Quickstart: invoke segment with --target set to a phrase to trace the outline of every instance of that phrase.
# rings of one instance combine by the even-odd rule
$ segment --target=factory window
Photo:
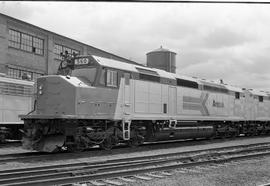
[[[34,81],[35,80],[39,77],[43,75],[44,74],[34,72],[21,69],[8,67],[8,69],[7,76],[12,78],[19,79]]]
[[[263,102],[263,96],[259,96],[259,102]]]
[[[21,38],[20,32],[15,31],[13,30],[9,30],[9,46],[16,48],[20,49],[18,48],[20,48],[20,44]]]
[[[139,77],[141,80],[144,80],[156,82],[160,82],[160,77],[156,76],[154,76],[146,74],[141,74],[140,72]]]
[[[180,86],[191,88],[199,89],[198,88],[198,83],[193,81],[186,80],[182,79],[178,79],[177,77],[177,85]]]
[[[43,40],[33,36],[17,31],[10,29],[9,30],[9,46],[15,48],[40,55],[43,55],[44,49],[44,44],[43,46],[44,41]]]
[[[23,34],[22,32],[21,37],[21,49],[29,52],[32,52],[32,37],[26,34]]]
[[[60,55],[60,54],[62,51],[62,46],[55,44],[54,46],[54,50],[55,58],[58,59],[62,59]]]
[[[56,44],[55,43],[54,48],[55,59],[62,60],[61,53],[65,53],[66,50],[69,54],[71,54],[76,53],[74,54],[79,54],[79,51],[68,47],[63,45]]]
[[[107,72],[106,85],[110,87],[117,87],[117,71],[111,70],[107,70]]]
[[[43,40],[38,38],[35,38],[34,36],[33,41],[33,52],[37,53],[35,54],[43,55]]]
[[[67,47],[64,47],[63,45],[63,52],[67,51],[69,54],[72,54],[72,49]]]
[[[240,99],[240,93],[239,92],[235,92],[235,99]]]

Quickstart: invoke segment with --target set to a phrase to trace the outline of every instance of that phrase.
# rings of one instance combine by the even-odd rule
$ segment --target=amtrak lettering
[[[212,107],[213,105],[213,107],[224,108],[224,103],[222,102],[218,102],[214,100],[213,101]]]

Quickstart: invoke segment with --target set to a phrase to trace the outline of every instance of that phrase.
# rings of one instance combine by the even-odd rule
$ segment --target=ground
[[[0,163],[0,170],[37,166],[77,162],[89,162],[119,158],[123,158],[141,156],[142,154],[146,155],[161,154],[169,152],[183,152],[187,151],[198,150],[236,145],[244,145],[254,143],[264,143],[270,141],[270,137],[257,137],[249,139],[241,138],[236,140],[218,141],[220,140],[212,141],[199,141],[174,143],[159,145],[150,145],[137,148],[122,148],[114,149],[111,151],[92,150],[79,154],[59,154],[49,158],[35,159],[25,161],[5,162]],[[201,170],[197,172],[174,173],[172,176],[168,176],[164,178],[155,178],[150,181],[138,180],[134,183],[129,184],[133,186],[141,185],[146,186],[193,186],[207,186],[215,185],[219,186],[244,185],[258,185],[268,183],[270,183],[270,156],[264,158],[241,161],[239,165],[231,164],[224,166],[207,170]],[[0,155],[4,154],[16,153],[27,152],[18,146],[12,147],[7,147],[3,146],[0,149]]]
[[[156,178],[149,181],[140,181],[136,178],[137,182],[128,185],[133,186],[213,186],[254,186],[270,183],[270,157],[264,157],[266,158],[247,160],[238,162],[241,164],[230,164],[226,166],[216,167],[218,168],[212,168],[208,170],[202,170],[198,172],[175,173],[171,176],[167,176],[166,178]]]

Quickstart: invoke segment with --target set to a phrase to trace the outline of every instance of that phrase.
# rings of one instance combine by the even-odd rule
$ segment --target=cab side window
[[[109,87],[117,87],[117,82],[118,84],[117,78],[118,76],[117,71],[109,69],[107,70],[106,79],[106,85]]]
[[[105,86],[105,76],[106,78],[105,73],[106,75],[106,70],[103,68],[101,71],[100,80],[101,81],[99,81],[101,85]]]
[[[240,99],[240,93],[239,92],[235,92],[235,99]]]

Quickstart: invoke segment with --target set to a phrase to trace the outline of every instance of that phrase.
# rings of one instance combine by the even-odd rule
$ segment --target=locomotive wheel
[[[81,144],[80,143],[79,141],[76,141],[72,143],[68,143],[64,145],[66,148],[67,152],[81,152],[85,150],[87,148]]]
[[[137,147],[138,145],[139,147],[139,141],[135,138],[131,138],[128,142],[128,146],[132,147],[133,148]]]
[[[106,138],[105,138],[103,142],[100,144],[100,148],[104,149],[105,150],[111,150],[113,147],[114,146],[113,141],[111,136],[110,136]]]
[[[134,148],[144,143],[142,142],[144,141],[143,137],[137,136],[136,136],[132,138],[128,141],[128,145],[133,148]]]
[[[235,138],[239,136],[239,131],[238,130],[234,132],[232,138]]]
[[[85,149],[79,148],[78,147],[76,144],[71,144],[73,145],[68,145],[67,147],[67,151],[70,152],[80,152],[84,150]]]
[[[0,143],[1,143],[5,142],[5,135],[0,134]]]

